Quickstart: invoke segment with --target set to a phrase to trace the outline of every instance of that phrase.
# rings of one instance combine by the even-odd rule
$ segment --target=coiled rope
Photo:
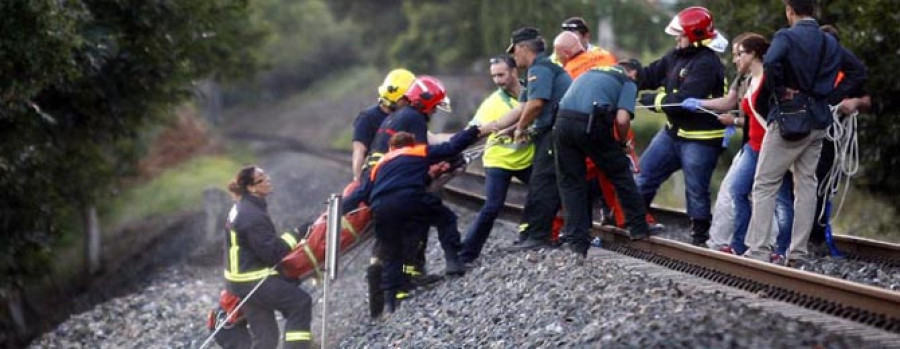
[[[833,142],[834,152],[834,161],[826,176],[819,181],[818,194],[826,198],[826,202],[834,195],[840,193],[840,199],[837,209],[832,213],[832,218],[837,217],[843,205],[850,187],[850,179],[857,174],[859,167],[859,152],[857,134],[857,117],[859,113],[855,111],[849,115],[843,116],[839,111],[840,103],[838,105],[831,107],[833,123],[826,131],[826,138]],[[824,204],[817,218],[820,222],[826,212]]]

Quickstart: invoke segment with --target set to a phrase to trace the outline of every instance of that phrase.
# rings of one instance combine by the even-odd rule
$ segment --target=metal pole
[[[340,228],[341,216],[340,212],[341,204],[341,196],[337,194],[332,194],[329,200],[326,240],[326,251],[325,260],[326,264],[325,268],[326,274],[323,281],[323,304],[321,344],[321,348],[326,348],[327,338],[328,311],[329,297],[329,288],[330,282],[336,279],[338,272],[338,258],[341,226]]]

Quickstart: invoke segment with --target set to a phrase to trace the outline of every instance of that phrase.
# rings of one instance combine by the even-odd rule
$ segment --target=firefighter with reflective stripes
[[[407,105],[409,101],[403,96],[416,77],[413,73],[405,69],[394,69],[388,73],[383,82],[378,88],[378,103],[360,112],[354,122],[352,145],[352,168],[355,182],[365,176],[362,171],[373,165],[378,159],[366,161],[372,151],[371,147],[380,126],[389,114]]]
[[[390,150],[375,166],[370,173],[373,186],[370,198],[375,224],[376,238],[382,247],[384,268],[382,281],[386,310],[391,314],[410,288],[408,277],[403,265],[409,255],[418,253],[422,231],[433,225],[438,229],[448,268],[455,267],[462,272],[457,253],[460,245],[456,214],[443,204],[441,198],[427,189],[432,179],[429,173],[431,166],[459,153],[479,138],[480,130],[473,126],[456,134],[447,142],[436,145],[416,144],[416,136],[407,132],[398,132],[390,138]],[[456,241],[446,239],[455,235]]]
[[[239,171],[229,186],[229,190],[238,200],[229,213],[226,225],[225,266],[224,274],[228,291],[246,300],[243,310],[249,326],[254,348],[277,348],[279,341],[279,330],[274,311],[280,312],[285,320],[282,348],[308,348],[311,340],[310,326],[311,318],[311,296],[296,283],[279,275],[277,264],[298,244],[299,238],[291,233],[277,234],[275,227],[269,216],[265,198],[274,191],[269,176],[256,166],[248,166]]]
[[[692,243],[703,244],[708,238],[711,219],[709,184],[721,150],[726,127],[714,115],[698,111],[692,112],[677,106],[687,98],[713,98],[722,96],[726,92],[724,67],[714,51],[702,43],[706,40],[716,37],[712,16],[706,8],[692,7],[679,12],[665,30],[667,34],[676,36],[677,47],[642,70],[640,90],[663,88],[660,92],[644,94],[640,99],[640,103],[666,115],[668,123],[653,139],[643,154],[637,183],[647,206],[652,202],[660,185],[673,173],[680,169],[684,171],[687,210],[692,226]]]

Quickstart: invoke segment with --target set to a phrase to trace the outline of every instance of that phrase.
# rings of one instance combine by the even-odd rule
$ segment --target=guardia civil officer
[[[525,90],[520,97],[522,104],[508,113],[511,118],[505,116],[489,125],[489,129],[505,129],[511,120],[515,121],[514,140],[522,143],[533,142],[535,147],[529,188],[520,229],[520,242],[508,248],[509,251],[536,249],[548,245],[553,222],[560,205],[559,193],[556,184],[556,172],[552,151],[552,141],[550,134],[559,100],[571,84],[571,77],[559,66],[550,61],[545,42],[537,28],[525,27],[513,32],[507,51],[512,54],[519,69],[528,69]]]
[[[290,233],[278,235],[267,211],[266,197],[274,191],[269,176],[261,169],[255,166],[249,166],[240,170],[229,185],[229,190],[238,200],[229,213],[226,225],[225,246],[225,269],[224,274],[228,291],[246,300],[243,310],[249,326],[253,344],[251,348],[277,348],[279,341],[279,329],[274,312],[279,311],[285,320],[282,348],[308,348],[311,340],[310,326],[311,318],[311,296],[294,282],[281,276],[276,265],[298,244],[298,237]]]
[[[586,174],[585,158],[589,157],[607,176],[614,186],[626,215],[626,224],[632,238],[647,238],[648,227],[645,217],[645,206],[633,178],[631,164],[624,151],[624,145],[616,140],[626,138],[634,112],[637,89],[635,82],[641,67],[637,60],[628,60],[614,66],[591,69],[577,77],[560,101],[556,124],[553,130],[557,170],[557,179],[564,210],[563,242],[575,253],[582,256],[586,255],[590,242],[589,230],[591,225],[590,211],[583,208],[590,205],[587,184],[584,179]]]

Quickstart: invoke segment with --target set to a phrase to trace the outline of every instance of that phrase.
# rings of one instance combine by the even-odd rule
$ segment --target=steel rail
[[[839,234],[833,235],[835,243],[840,250],[852,258],[879,263],[886,263],[893,266],[900,264],[900,244],[882,241],[861,237]],[[651,206],[651,214],[658,217],[671,217],[675,219],[687,220],[688,218],[685,210],[683,209],[653,204]],[[485,174],[481,170],[471,168],[462,174],[484,180]],[[514,181],[511,186],[524,186],[522,182]]]
[[[748,280],[756,286],[742,287],[752,291],[762,291],[761,296],[785,300],[806,307],[867,324],[894,332],[900,332],[900,292],[893,291],[843,280],[818,274],[780,266],[722,253],[680,242],[656,237],[639,241],[630,241],[621,229],[609,226],[603,226],[595,222],[592,233],[601,236],[605,245],[626,245],[630,248],[654,255],[672,259],[706,271],[712,270],[716,273],[743,280]],[[483,195],[449,185],[444,187],[444,192],[447,197],[455,202],[464,201],[468,206],[484,202]],[[521,214],[522,205],[506,203],[503,211],[508,214]],[[734,284],[733,280],[725,284]]]

